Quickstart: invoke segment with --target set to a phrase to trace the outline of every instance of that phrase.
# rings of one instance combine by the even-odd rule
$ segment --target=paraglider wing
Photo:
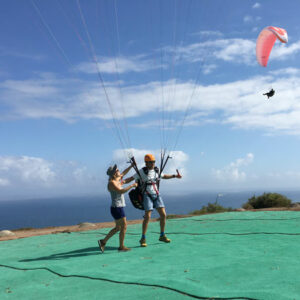
[[[259,35],[257,40],[256,47],[256,55],[258,63],[262,66],[266,67],[267,65],[270,54],[276,40],[277,39],[281,41],[283,43],[287,43],[288,39],[287,33],[286,30],[276,27],[271,26],[264,28]]]

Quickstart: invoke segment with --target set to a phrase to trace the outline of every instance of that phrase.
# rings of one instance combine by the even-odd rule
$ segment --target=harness
[[[150,180],[145,182],[142,184],[140,184],[144,187],[142,189],[143,193],[146,193],[153,201],[152,195],[148,192],[147,191],[147,186],[153,186],[153,188],[157,196],[159,196],[159,191],[157,187],[159,183],[160,179],[160,177],[159,168],[155,166],[154,168],[155,174],[155,181]],[[149,171],[150,170],[146,167],[143,167],[142,169],[145,175],[148,175]]]
[[[149,197],[150,197],[152,201],[157,200],[152,198],[154,197],[146,191],[147,187],[147,185],[152,185],[154,190],[155,190],[157,197],[159,196],[159,187],[161,175],[162,172],[165,167],[168,160],[170,158],[169,154],[165,160],[165,151],[164,154],[161,154],[161,166],[160,170],[159,168],[155,166],[154,169],[156,177],[154,182],[150,181],[146,182],[143,182],[142,177],[137,166],[134,156],[130,157],[130,161],[139,178],[137,181],[138,183],[138,187],[134,189],[132,189],[129,193],[129,197],[134,207],[141,210],[144,210],[143,200],[143,196],[146,192]],[[142,169],[146,176],[147,175],[149,171],[147,167],[143,167]]]

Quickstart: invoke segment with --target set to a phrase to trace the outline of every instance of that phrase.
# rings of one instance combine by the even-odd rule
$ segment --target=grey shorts
[[[158,196],[154,195],[150,197],[149,195],[145,193],[143,196],[143,198],[144,210],[147,211],[153,210],[153,208],[156,208],[165,207],[164,203],[161,196],[160,195]]]

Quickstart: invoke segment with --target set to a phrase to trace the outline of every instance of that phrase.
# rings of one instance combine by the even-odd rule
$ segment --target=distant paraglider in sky
[[[268,99],[274,95],[275,94],[275,90],[273,88],[268,92],[263,94],[264,96],[265,94],[268,98]]]
[[[286,30],[281,28],[270,26],[265,28],[260,32],[260,33],[257,40],[256,47],[256,57],[258,62],[261,66],[266,67],[268,62],[271,51],[277,39],[281,42],[283,43],[287,43],[288,41],[288,36]]]

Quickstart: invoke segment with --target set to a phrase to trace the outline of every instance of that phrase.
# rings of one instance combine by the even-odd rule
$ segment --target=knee
[[[121,230],[121,227],[120,226],[116,226],[114,230],[116,231],[114,232],[117,232]]]
[[[166,220],[166,213],[164,211],[160,213],[160,219],[165,220]]]
[[[122,231],[126,231],[127,229],[127,223],[125,223],[121,225],[121,229],[120,230]]]
[[[144,222],[148,223],[150,221],[151,215],[149,214],[145,214],[144,218]]]

